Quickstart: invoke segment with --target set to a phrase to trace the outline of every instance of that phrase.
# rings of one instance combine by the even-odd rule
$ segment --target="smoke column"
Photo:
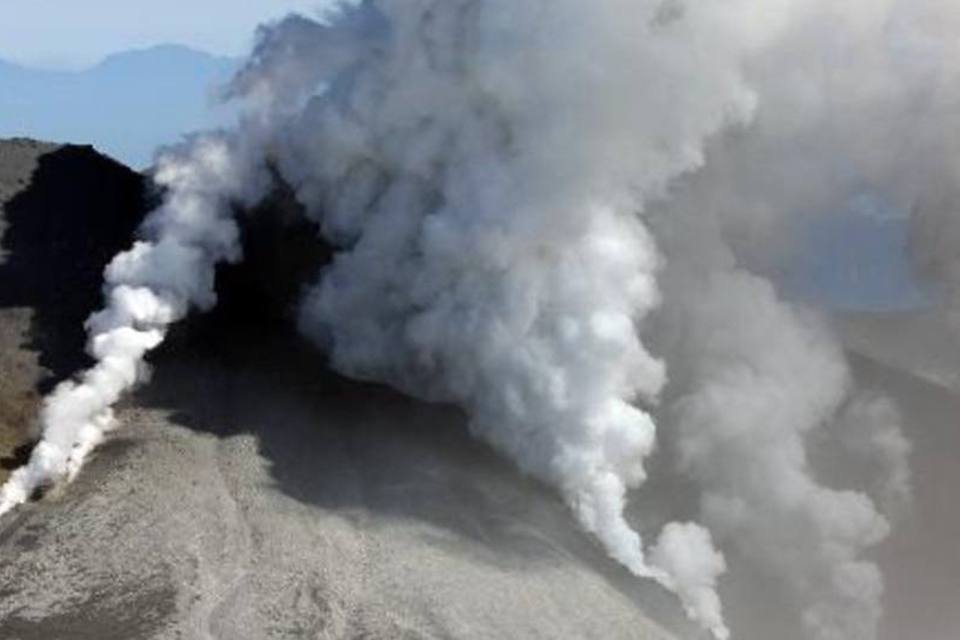
[[[338,254],[305,293],[299,320],[301,330],[329,353],[333,366],[347,376],[383,382],[423,399],[456,403],[470,414],[472,430],[528,472],[556,487],[581,522],[623,566],[676,592],[689,615],[720,639],[729,636],[716,587],[727,563],[716,542],[781,580],[795,594],[810,639],[873,640],[882,611],[882,578],[863,553],[883,539],[910,496],[909,451],[894,406],[855,388],[841,348],[823,317],[786,299],[771,277],[803,224],[868,193],[913,219],[916,258],[926,271],[960,300],[960,223],[956,214],[957,92],[959,10],[945,0],[770,1],[582,0],[371,0],[344,5],[320,21],[294,16],[262,29],[252,59],[227,90],[255,113],[230,133],[202,136],[161,157],[157,180],[168,196],[144,229],[144,239],[107,269],[107,308],[88,323],[96,366],[49,397],[42,416],[45,438],[3,490],[1,512],[24,500],[39,486],[72,476],[111,424],[110,409],[124,391],[145,379],[144,357],[189,310],[214,304],[214,265],[239,258],[235,210],[255,203],[271,187],[268,166],[290,186]],[[700,488],[699,521],[666,523],[652,546],[623,515],[629,492],[642,486],[657,439],[653,415],[676,457],[676,470]],[[869,468],[872,476],[855,487],[830,487],[816,472],[814,442],[836,442],[846,457]]]

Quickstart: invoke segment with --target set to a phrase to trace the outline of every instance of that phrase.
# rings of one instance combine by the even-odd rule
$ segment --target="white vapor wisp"
[[[165,203],[147,222],[144,239],[107,269],[107,308],[88,323],[96,367],[48,397],[42,418],[44,435],[31,460],[3,489],[3,511],[24,500],[40,485],[71,477],[110,425],[110,406],[145,375],[144,357],[190,309],[214,304],[214,266],[240,257],[235,211],[263,198],[275,176],[288,185],[337,253],[304,295],[299,328],[327,352],[335,369],[353,378],[383,382],[419,398],[457,404],[469,414],[472,431],[512,459],[522,470],[556,487],[581,522],[623,566],[676,592],[690,617],[718,638],[730,637],[717,589],[728,561],[750,561],[794,593],[811,640],[875,640],[882,612],[883,577],[864,554],[884,538],[910,498],[909,446],[891,401],[856,389],[842,349],[823,317],[787,300],[771,278],[806,223],[866,194],[914,217],[916,255],[929,274],[960,293],[960,222],[955,209],[958,145],[954,144],[956,88],[943,79],[960,66],[960,49],[938,25],[960,23],[960,11],[945,0],[771,0],[760,4],[747,0],[369,0],[344,4],[320,21],[295,16],[262,28],[252,59],[226,91],[255,113],[229,133],[198,137],[161,158],[157,181],[168,191]],[[629,492],[643,485],[658,440],[655,417],[679,475],[698,489],[700,522],[667,522],[651,545],[639,535],[660,523],[628,521]],[[834,489],[818,472],[817,447],[824,439],[866,476]]]
[[[162,342],[169,326],[186,315],[191,306],[206,310],[215,304],[214,267],[219,261],[240,259],[239,230],[233,218],[233,207],[249,206],[264,195],[260,188],[270,185],[265,170],[258,171],[241,143],[233,144],[224,137],[211,135],[196,138],[189,146],[160,155],[155,175],[156,184],[168,191],[165,204],[150,216],[143,229],[144,239],[114,259],[105,271],[105,308],[88,319],[88,351],[97,363],[75,380],[62,383],[45,399],[40,418],[41,438],[26,465],[15,471],[0,492],[0,515],[29,499],[38,489],[74,478],[89,454],[115,425],[112,407],[125,392],[147,379],[149,371],[143,357]]]

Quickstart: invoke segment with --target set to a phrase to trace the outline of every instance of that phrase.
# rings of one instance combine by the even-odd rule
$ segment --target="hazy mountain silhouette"
[[[215,56],[180,46],[164,45],[148,49],[117,53],[86,70],[71,72],[40,70],[0,61],[0,136],[26,136],[50,140],[89,143],[134,167],[148,167],[155,147],[177,140],[185,132],[213,127],[230,117],[229,109],[215,104],[215,89],[229,78],[241,62],[234,59]]]

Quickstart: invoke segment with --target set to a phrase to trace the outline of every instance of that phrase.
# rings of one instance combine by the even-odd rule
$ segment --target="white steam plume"
[[[324,27],[307,28],[302,19],[289,20],[264,33],[261,46],[237,89],[295,100],[327,86],[277,133],[276,165],[330,240],[343,248],[304,302],[301,327],[331,351],[333,365],[348,375],[387,382],[415,395],[458,403],[470,411],[474,431],[513,458],[526,471],[558,486],[584,526],[598,537],[612,556],[638,575],[654,578],[679,594],[688,612],[718,637],[728,636],[714,585],[725,564],[706,531],[694,524],[667,525],[649,559],[637,532],[623,517],[627,491],[645,481],[644,459],[654,450],[655,426],[637,402],[654,403],[665,379],[662,364],[650,356],[638,338],[638,326],[659,301],[655,280],[659,257],[641,218],[648,199],[663,193],[670,180],[700,167],[704,140],[731,122],[746,120],[754,103],[739,74],[744,57],[767,37],[786,2],[757,12],[750,2],[725,2],[686,6],[664,2],[492,1],[367,2]],[[307,72],[298,52],[322,51],[333,61],[328,74]]]
[[[169,326],[186,315],[191,306],[206,310],[215,304],[214,267],[219,262],[240,259],[239,230],[233,218],[233,206],[249,205],[261,197],[268,183],[265,171],[258,171],[243,142],[212,135],[200,137],[184,148],[161,154],[154,178],[158,186],[168,191],[164,205],[150,215],[143,229],[144,239],[114,259],[105,272],[106,307],[88,320],[88,351],[97,363],[75,380],[62,383],[44,402],[40,419],[42,435],[27,464],[13,473],[0,492],[0,515],[27,500],[38,488],[73,479],[91,452],[115,424],[112,407],[122,395],[149,376],[144,356],[162,342]]]

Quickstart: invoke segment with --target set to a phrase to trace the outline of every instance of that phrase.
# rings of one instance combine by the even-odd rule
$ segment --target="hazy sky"
[[[216,53],[236,55],[249,49],[254,28],[263,21],[277,18],[291,11],[315,12],[330,1],[323,0],[0,0],[0,58],[28,64],[52,67],[79,67],[88,65],[115,51],[164,43],[184,44]]]

